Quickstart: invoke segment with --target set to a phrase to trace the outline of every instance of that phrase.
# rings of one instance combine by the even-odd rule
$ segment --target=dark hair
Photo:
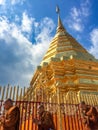
[[[44,108],[44,106],[45,105],[41,104],[37,107],[40,108]]]
[[[85,105],[85,101],[82,101],[79,103]]]
[[[13,103],[13,100],[9,98],[7,99],[3,102],[8,102],[8,101],[12,103]]]

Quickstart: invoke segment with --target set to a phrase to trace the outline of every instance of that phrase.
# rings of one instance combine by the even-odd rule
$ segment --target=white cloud
[[[15,15],[15,21],[18,22],[20,21],[20,19],[18,15]]]
[[[89,16],[90,14],[90,5],[91,7],[90,2],[89,0],[85,0],[85,2],[81,3],[81,10],[80,8],[81,13],[79,13],[85,17]]]
[[[0,0],[0,5],[4,5],[5,4],[5,0]]]
[[[88,17],[90,13],[89,14],[90,10],[90,4],[89,0],[85,0],[87,1],[81,3],[80,5],[80,9],[79,7],[73,7],[71,10],[69,20],[68,18],[67,22],[70,28],[76,31],[81,32],[82,32],[84,28],[84,24],[85,18],[87,18]]]
[[[26,1],[24,0],[0,0],[0,5],[3,5],[1,6],[6,5],[6,6],[10,3],[12,5],[18,4],[18,3],[22,4]]]
[[[17,85],[26,86],[29,84],[31,79],[33,75],[33,73],[36,67],[40,63],[42,58],[47,50],[48,47],[51,39],[52,38],[51,35],[50,35],[54,28],[54,24],[52,20],[48,18],[45,18],[40,22],[39,23],[34,20],[31,19],[33,18],[28,17],[28,15],[24,13],[23,16],[24,17],[21,25],[20,26],[15,24],[16,23],[10,23],[8,19],[5,17],[1,17],[0,20],[0,61],[0,85],[9,83],[13,85]],[[36,25],[35,28],[35,29],[37,33],[35,38],[36,44],[32,44],[28,39],[24,33],[28,31],[26,30],[30,31],[32,30],[31,25]],[[28,28],[27,29],[24,25],[26,25],[30,27]],[[27,20],[27,24],[26,22],[25,20]],[[22,27],[24,26],[24,29]],[[22,31],[24,30],[24,32]],[[38,26],[39,25],[41,26]]]
[[[18,3],[23,4],[23,2],[26,0],[11,0],[11,4],[14,5]]]
[[[91,52],[89,53],[92,53],[97,59],[98,57],[98,28],[95,28],[95,30],[94,28],[90,34],[90,38],[92,45],[89,51]]]
[[[84,27],[80,24],[78,22],[76,23],[72,23],[74,24],[70,27],[73,27],[74,30],[81,32],[82,31]]]
[[[32,27],[32,23],[33,19],[28,17],[28,16],[26,12],[24,12],[23,15],[21,28],[23,32],[31,33]]]

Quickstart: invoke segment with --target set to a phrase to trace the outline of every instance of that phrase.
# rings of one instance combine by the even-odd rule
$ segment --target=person
[[[20,116],[20,111],[18,107],[17,106],[13,106],[13,101],[11,99],[7,99],[4,103],[3,106],[4,104],[4,108],[6,112],[4,116],[3,114],[0,118],[0,120],[2,127],[3,130],[19,130],[19,126]]]
[[[81,110],[82,117],[84,125],[84,130],[98,130],[98,113],[95,107],[91,106],[87,106],[83,100],[79,105],[79,106]]]
[[[38,124],[38,130],[55,130],[55,126],[53,120],[53,118],[50,112],[44,110],[44,105],[42,104],[38,106],[37,111],[38,109],[39,119],[35,119],[37,118],[33,119],[33,124],[34,122],[37,126]]]

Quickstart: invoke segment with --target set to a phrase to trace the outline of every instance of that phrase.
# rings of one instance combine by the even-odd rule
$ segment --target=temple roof
[[[50,44],[50,46],[41,63],[41,66],[45,61],[45,63],[49,63],[51,60],[51,59],[55,58],[53,59],[64,59],[75,58],[81,60],[93,61],[97,61],[94,57],[94,56],[89,53],[79,42],[78,44],[78,41],[69,34],[64,27],[60,18],[60,16],[58,13],[58,23],[56,31],[56,33]]]

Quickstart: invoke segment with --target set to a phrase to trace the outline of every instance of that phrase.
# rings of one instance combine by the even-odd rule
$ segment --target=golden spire
[[[56,30],[57,33],[63,31],[65,32],[66,31],[64,27],[60,18],[60,10],[58,6],[56,6],[56,11],[58,14],[58,21],[57,32]]]

